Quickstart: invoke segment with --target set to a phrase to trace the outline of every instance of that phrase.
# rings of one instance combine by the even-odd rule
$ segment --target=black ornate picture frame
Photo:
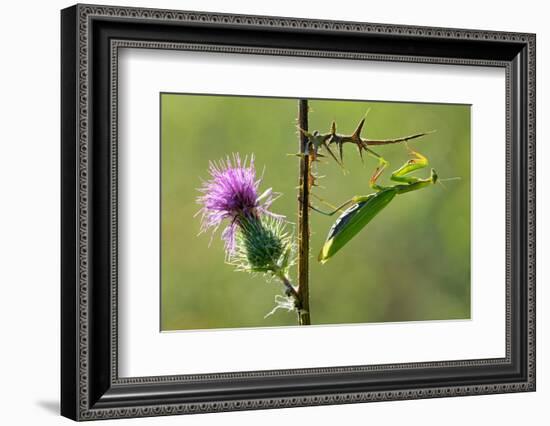
[[[62,267],[61,300],[62,337],[61,414],[75,420],[84,420],[334,404],[529,391],[535,391],[535,34],[313,20],[85,5],[76,5],[61,12],[62,90],[61,154],[62,162]],[[120,47],[187,50],[248,54],[500,67],[506,74],[506,255],[506,354],[504,358],[397,364],[341,366],[308,369],[124,378],[118,376],[117,267],[117,196],[117,60]]]

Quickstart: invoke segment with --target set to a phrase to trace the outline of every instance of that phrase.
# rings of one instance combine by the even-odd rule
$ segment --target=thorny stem
[[[315,131],[311,134],[305,129],[298,125],[301,134],[308,139],[313,146],[313,157],[312,161],[316,161],[319,149],[322,145],[341,167],[343,167],[343,145],[346,143],[351,143],[356,145],[361,159],[363,159],[363,151],[375,154],[368,146],[376,146],[393,144],[405,142],[422,137],[426,135],[435,132],[433,131],[425,132],[397,138],[393,139],[366,139],[361,137],[361,132],[365,123],[365,118],[362,118],[352,135],[337,134],[336,129],[336,121],[332,122],[329,133],[322,133]],[[333,144],[337,144],[339,151],[340,158],[339,161],[329,147]]]
[[[299,203],[298,216],[298,290],[297,290],[299,306],[298,315],[299,325],[311,325],[309,309],[309,244],[310,231],[309,230],[309,182],[311,171],[311,160],[307,149],[308,143],[308,139],[304,132],[299,132],[300,171],[299,180],[299,194],[298,199]],[[308,101],[305,99],[300,99],[298,107],[298,124],[299,128],[307,132],[308,126]]]

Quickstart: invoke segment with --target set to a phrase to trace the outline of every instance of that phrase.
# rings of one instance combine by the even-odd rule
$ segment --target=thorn
[[[360,135],[364,124],[366,119],[366,117],[364,117],[359,123],[356,129],[353,134],[352,133],[351,139],[355,141],[360,140]]]
[[[333,120],[331,124],[331,130],[330,128],[331,134],[333,137],[336,133],[336,122]]]
[[[332,151],[329,147],[329,145],[324,140],[323,145],[327,151],[337,163],[338,164],[341,166],[343,166],[339,161]]]
[[[364,160],[362,152],[362,145],[359,144],[357,145],[358,149],[362,164],[365,165]]]

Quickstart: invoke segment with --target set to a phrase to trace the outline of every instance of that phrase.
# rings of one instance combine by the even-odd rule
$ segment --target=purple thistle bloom
[[[222,233],[222,238],[225,242],[225,247],[229,256],[235,251],[235,234],[243,218],[259,218],[264,214],[280,218],[284,217],[268,211],[275,198],[271,188],[267,189],[263,194],[258,195],[258,189],[262,178],[256,178],[256,172],[254,166],[254,159],[252,155],[247,166],[247,156],[242,162],[238,154],[233,154],[233,162],[229,157],[219,162],[210,162],[209,167],[211,179],[205,182],[199,190],[203,195],[197,198],[197,202],[203,206],[198,213],[202,214],[200,234],[213,227],[215,232],[224,220],[228,219],[230,223]]]

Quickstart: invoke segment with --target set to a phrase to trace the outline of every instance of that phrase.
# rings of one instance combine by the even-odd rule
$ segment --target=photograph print
[[[470,165],[470,105],[346,100],[308,99],[177,93],[160,93],[161,211],[160,218],[161,309],[160,328],[162,332],[218,329],[457,320],[471,319],[470,283]]]

